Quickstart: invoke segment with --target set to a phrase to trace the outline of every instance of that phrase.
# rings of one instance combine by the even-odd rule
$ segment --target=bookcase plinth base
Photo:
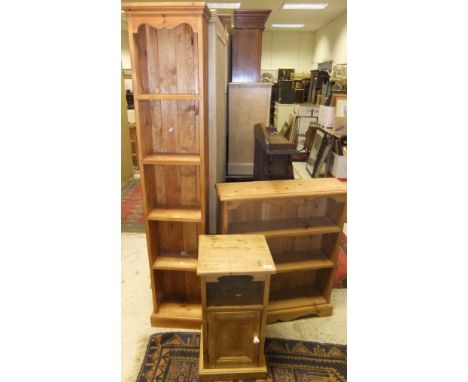
[[[315,305],[276,310],[272,311],[268,310],[267,321],[268,324],[278,321],[289,321],[297,319],[303,317],[311,315],[316,315],[320,317],[332,316],[333,308],[332,304],[318,304],[320,305]]]

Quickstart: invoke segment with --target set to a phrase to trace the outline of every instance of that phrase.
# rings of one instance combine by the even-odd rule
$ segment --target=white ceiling
[[[295,3],[328,3],[328,6],[322,10],[280,10],[285,0],[213,0],[212,2],[222,3],[231,2],[241,2],[241,9],[271,9],[272,11],[266,22],[265,30],[270,31],[275,30],[312,31],[316,31],[346,11],[347,7],[347,0],[289,0],[286,2]],[[272,28],[272,23],[294,23],[305,24],[303,28],[286,29]],[[232,14],[233,10],[220,9],[216,12],[219,14]],[[123,16],[122,29],[126,30],[126,24]],[[188,0],[175,0],[173,2],[185,2]],[[135,2],[151,2],[143,0],[135,0]],[[128,2],[134,2],[131,0],[125,0]]]

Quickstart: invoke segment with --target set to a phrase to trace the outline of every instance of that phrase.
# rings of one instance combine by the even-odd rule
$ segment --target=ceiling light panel
[[[272,27],[275,28],[300,28],[304,27],[304,24],[272,24]]]
[[[282,7],[282,9],[287,10],[321,10],[327,7],[328,3],[284,3]]]
[[[216,9],[239,9],[240,7],[240,2],[236,3],[207,3],[207,5],[209,8]]]

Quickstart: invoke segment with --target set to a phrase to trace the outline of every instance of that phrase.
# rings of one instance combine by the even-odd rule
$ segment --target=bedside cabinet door
[[[260,334],[262,311],[217,312],[212,312],[208,313],[208,329],[209,367],[221,368],[258,366],[259,361]]]

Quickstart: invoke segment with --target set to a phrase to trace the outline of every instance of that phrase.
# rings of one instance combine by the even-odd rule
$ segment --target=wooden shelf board
[[[154,154],[143,158],[143,163],[153,165],[200,165],[200,155],[180,154]]]
[[[227,231],[231,234],[240,233],[244,234],[245,233],[264,235],[267,237],[276,237],[299,236],[317,234],[341,232],[341,228],[336,225],[328,217],[312,217],[310,218],[305,218],[285,219],[266,221],[256,221],[236,223],[230,223]]]
[[[140,94],[136,96],[135,95],[135,99],[140,100],[194,100],[199,100],[201,95],[197,94],[158,94],[152,93],[154,94]]]
[[[188,302],[180,300],[175,299],[173,300],[169,299],[163,301],[160,305],[157,313],[153,313],[153,317],[160,319],[176,319],[197,320],[201,320],[202,314],[202,308],[201,303]]]
[[[192,222],[201,222],[201,209],[190,209],[160,208],[156,208],[151,210],[147,218],[148,220],[163,221],[169,221]]]
[[[318,178],[316,179],[284,180],[268,181],[255,181],[251,182],[247,185],[242,182],[220,183],[216,184],[220,200],[225,201],[277,199],[288,199],[302,197],[314,197],[340,195],[345,195],[347,191],[347,185],[334,178]]]
[[[268,311],[272,311],[302,307],[315,305],[326,304],[328,303],[324,296],[315,289],[313,288],[299,288],[301,289],[287,290],[283,290],[280,292],[270,292],[270,297],[268,307]]]
[[[275,261],[276,273],[288,272],[306,270],[322,269],[333,268],[334,263],[321,252],[316,253],[298,252],[288,252],[275,255],[274,253],[273,257]]]
[[[196,271],[198,262],[197,258],[190,255],[186,256],[185,257],[179,254],[174,252],[175,253],[164,253],[159,255],[156,259],[153,264],[153,269],[160,270],[188,271]]]

